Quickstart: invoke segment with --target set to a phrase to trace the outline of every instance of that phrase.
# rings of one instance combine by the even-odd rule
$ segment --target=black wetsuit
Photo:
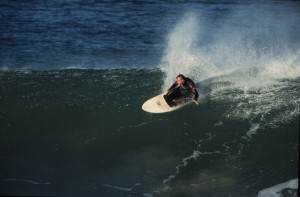
[[[194,82],[190,79],[189,78],[185,78],[185,82],[179,86],[176,81],[168,90],[168,92],[164,97],[167,102],[171,107],[177,105],[177,103],[179,103],[183,102],[187,100],[193,99],[197,100],[197,99],[199,95],[195,87],[195,86]]]

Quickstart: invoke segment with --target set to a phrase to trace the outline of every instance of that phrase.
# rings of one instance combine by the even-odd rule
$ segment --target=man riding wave
[[[176,82],[170,87],[164,97],[169,106],[172,107],[187,101],[189,100],[193,100],[194,103],[198,104],[197,100],[199,96],[199,95],[195,87],[195,83],[190,79],[186,77],[182,74],[179,74],[176,78]]]

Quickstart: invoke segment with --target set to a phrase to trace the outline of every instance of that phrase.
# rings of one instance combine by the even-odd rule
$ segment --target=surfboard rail
[[[148,100],[142,105],[142,109],[147,112],[152,113],[164,113],[173,111],[182,107],[193,102],[192,100],[189,100],[175,106],[170,106],[166,100],[164,97],[165,93],[160,94]]]

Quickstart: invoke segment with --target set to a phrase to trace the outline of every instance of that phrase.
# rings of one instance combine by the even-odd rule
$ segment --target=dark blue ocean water
[[[199,21],[201,33],[197,34],[199,46],[214,44],[220,36],[224,38],[243,31],[246,41],[250,39],[257,44],[263,44],[267,47],[276,46],[275,42],[280,45],[292,45],[293,42],[296,48],[299,41],[298,35],[299,7],[298,2],[288,1],[267,1],[263,3],[248,1],[172,1],[172,3],[165,1],[76,1],[1,1],[0,30],[1,41],[0,50],[0,67],[45,69],[74,67],[87,68],[138,67],[158,67],[166,49],[168,36],[187,13],[194,13]],[[190,27],[189,32],[195,31],[195,27]],[[287,39],[288,43],[279,43]],[[284,38],[277,39],[283,35],[288,37]],[[240,35],[236,35],[238,40]],[[264,43],[260,43],[262,39]]]
[[[77,196],[280,196],[298,196],[300,85],[300,3],[296,1],[102,1],[91,0],[87,1],[72,0],[68,1],[4,1],[0,3],[0,195]],[[171,113],[161,114],[152,114],[142,111],[141,106],[148,99],[164,91],[174,82],[175,76],[181,72],[194,80],[200,94],[198,106],[190,105]]]
[[[168,28],[173,25],[176,19],[174,15],[183,14],[183,10],[190,6],[182,3],[175,3],[148,1],[21,1],[17,2],[11,1],[3,1],[1,5],[1,49],[1,66],[16,67],[43,68],[57,68],[75,66],[92,68],[131,67],[149,66],[153,67],[157,65],[162,55],[165,39],[168,33]],[[181,7],[180,4],[185,6]]]

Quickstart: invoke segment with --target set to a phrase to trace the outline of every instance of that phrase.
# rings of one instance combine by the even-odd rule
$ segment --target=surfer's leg
[[[181,93],[180,88],[178,88],[172,92],[170,96],[170,100],[171,99],[173,104],[172,105],[172,106],[176,106],[176,105],[181,103],[180,101],[183,95]]]
[[[185,102],[187,99],[186,97],[180,97],[173,100],[173,102],[177,105]]]
[[[163,96],[165,100],[170,107],[172,107],[176,105],[176,103],[174,103],[172,98],[167,94]]]
[[[179,97],[173,100],[173,101],[176,105],[187,102],[188,101],[193,99],[193,95],[191,94],[189,95],[182,95]]]
[[[166,101],[170,107],[176,106],[177,104],[182,103],[177,101],[180,101],[183,97],[183,95],[181,93],[180,88],[176,88],[176,89],[169,93],[165,95],[164,96],[164,97]]]
[[[182,96],[181,93],[180,88],[176,88],[175,90],[168,94],[169,98],[173,100],[178,98]]]

